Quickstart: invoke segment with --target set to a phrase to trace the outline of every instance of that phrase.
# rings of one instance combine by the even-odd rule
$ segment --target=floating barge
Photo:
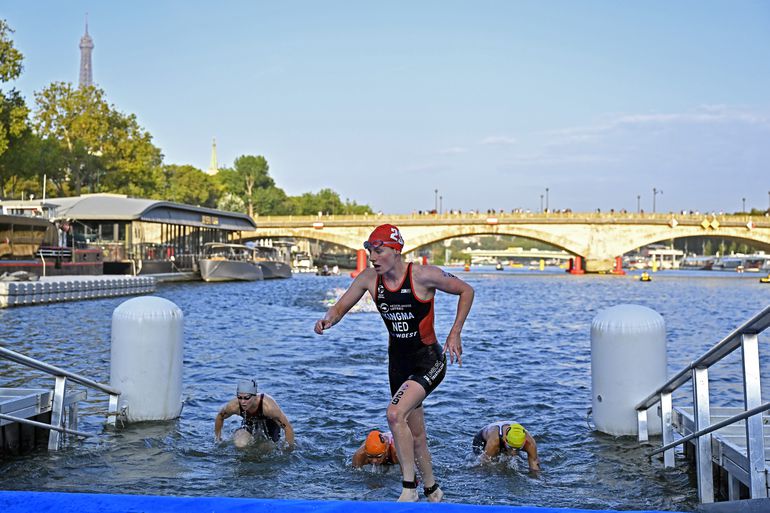
[[[119,296],[146,294],[154,292],[156,287],[156,278],[152,276],[124,276],[104,275],[102,276],[62,276],[42,277],[36,281],[0,281],[0,308],[15,306],[31,305]]]

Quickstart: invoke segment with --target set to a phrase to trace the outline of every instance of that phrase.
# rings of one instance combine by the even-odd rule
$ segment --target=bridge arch
[[[488,226],[466,226],[460,231],[456,230],[434,231],[432,233],[416,237],[414,240],[409,240],[409,248],[407,252],[411,252],[438,242],[454,238],[458,238],[472,236],[497,235],[521,237],[545,243],[568,252],[574,255],[579,255],[576,251],[570,249],[568,241],[561,237],[555,237],[551,234],[538,230],[524,229],[518,228],[514,225],[492,229]]]
[[[770,249],[770,216],[735,215],[611,213],[549,213],[499,213],[500,218],[481,214],[467,214],[368,216],[315,216],[257,217],[257,231],[243,234],[247,238],[280,237],[297,237],[329,242],[358,251],[372,229],[377,225],[388,222],[399,226],[404,235],[407,253],[429,244],[458,236],[488,235],[512,235],[540,241],[584,258],[587,272],[612,271],[617,257],[648,244],[675,238],[702,236],[739,240]]]
[[[678,240],[692,238],[701,238],[724,239],[743,243],[760,249],[770,253],[770,243],[744,234],[704,233],[701,231],[687,234],[680,233],[672,237],[670,233],[662,234],[648,234],[634,241],[635,247],[627,246],[623,249],[621,254],[626,254],[646,245],[665,242],[674,239]]]

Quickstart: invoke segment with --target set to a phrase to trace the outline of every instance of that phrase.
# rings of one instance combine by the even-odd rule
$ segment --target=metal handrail
[[[734,423],[765,411],[770,410],[770,402],[766,402],[759,406],[746,411],[723,420],[706,428],[696,431],[677,440],[647,453],[647,457],[651,457],[665,451],[676,447],[693,439],[713,432]]]
[[[39,427],[49,428],[49,437],[48,446],[49,450],[58,450],[61,439],[60,434],[70,432],[78,436],[90,436],[84,433],[64,427],[64,407],[67,379],[88,387],[101,391],[109,395],[108,418],[107,423],[114,424],[118,415],[118,405],[121,392],[116,388],[94,381],[79,374],[54,366],[0,346],[0,356],[31,368],[39,370],[51,375],[56,379],[51,407],[51,424],[39,423]],[[75,405],[70,405],[70,423],[76,423],[76,419],[72,418],[75,413]],[[25,423],[37,422],[25,419]]]
[[[0,346],[0,356],[4,356],[5,358],[42,371],[55,376],[64,376],[78,383],[104,392],[111,395],[120,395],[121,393],[118,389],[97,382],[83,376],[40,361]]]
[[[770,327],[770,306],[767,306],[732,332],[643,400],[636,405],[640,441],[647,441],[647,410],[659,402],[663,440],[662,447],[649,453],[649,457],[660,452],[664,454],[664,467],[674,466],[674,448],[695,438],[696,467],[698,480],[698,495],[701,502],[714,502],[711,433],[741,420],[747,419],[745,424],[748,467],[748,487],[752,498],[768,498],[768,483],[765,469],[763,429],[761,413],[770,409],[770,403],[761,404],[760,368],[758,334]],[[708,369],[739,348],[741,349],[745,411],[711,425]],[[672,395],[680,386],[692,380],[694,432],[676,441],[673,440],[673,418]],[[739,498],[737,488],[731,485],[729,489],[730,499]]]
[[[54,430],[62,433],[71,434],[86,438],[94,436],[93,434],[75,430],[56,426],[23,418],[13,416],[0,413],[0,419],[2,419],[29,425],[45,429]]]
[[[693,370],[699,368],[707,368],[740,347],[742,334],[757,334],[770,327],[770,305],[769,305],[745,323],[737,328],[699,358],[691,363],[637,405],[636,410],[648,409],[658,403],[660,394],[665,393],[671,393],[691,379]]]

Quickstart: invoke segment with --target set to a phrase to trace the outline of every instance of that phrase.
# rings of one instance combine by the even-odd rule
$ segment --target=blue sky
[[[769,208],[770,180],[770,3],[765,1],[510,1],[272,2],[136,1],[129,2],[4,0],[0,13],[15,31],[14,41],[25,57],[23,76],[15,83],[32,105],[34,93],[53,81],[78,81],[79,41],[86,11],[94,44],[94,80],[119,110],[135,114],[165,155],[165,162],[208,168],[212,138],[216,136],[220,166],[243,154],[264,154],[276,183],[291,195],[331,187],[342,196],[390,214],[433,209],[438,189],[443,209],[539,209],[547,187],[550,208],[576,211],[622,209],[652,209],[653,187],[664,192],[656,196],[657,211],[737,211],[743,207]]]

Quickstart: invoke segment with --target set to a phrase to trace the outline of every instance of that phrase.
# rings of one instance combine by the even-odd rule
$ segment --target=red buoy
[[[357,250],[356,266],[356,270],[351,272],[350,276],[354,278],[364,270],[368,265],[368,259],[366,250],[362,249]]]

